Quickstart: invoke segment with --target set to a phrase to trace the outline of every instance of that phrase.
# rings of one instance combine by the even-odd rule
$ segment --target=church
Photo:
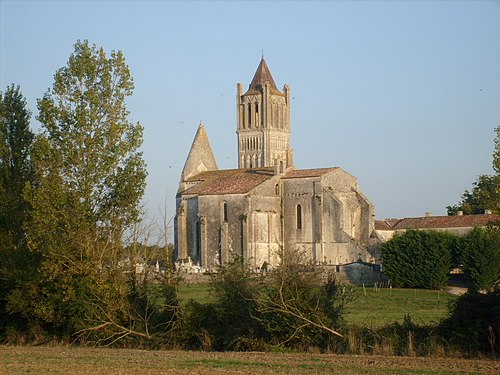
[[[175,234],[175,258],[181,262],[187,261],[205,271],[212,271],[235,257],[241,257],[255,270],[271,268],[278,263],[280,253],[295,250],[302,252],[315,264],[340,265],[360,260],[366,262],[378,261],[368,251],[375,226],[373,205],[360,191],[355,177],[338,167],[310,169],[295,169],[290,144],[290,88],[286,84],[281,91],[277,87],[263,56],[245,93],[240,82],[236,87],[237,121],[236,128],[238,169],[219,170],[203,124],[199,125],[181,175],[176,201]]]

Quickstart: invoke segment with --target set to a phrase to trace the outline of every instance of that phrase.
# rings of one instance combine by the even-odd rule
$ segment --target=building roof
[[[410,218],[397,219],[375,220],[375,230],[395,230],[418,229],[440,229],[466,227],[487,226],[487,224],[491,222],[500,221],[500,215],[490,214],[481,214],[479,215],[445,216],[434,216]]]
[[[250,94],[256,92],[261,92],[264,82],[268,81],[270,85],[271,90],[281,94],[276,85],[268,67],[263,56],[259,65],[249,86],[249,88],[245,95]]]
[[[199,173],[184,180],[188,184],[197,184],[183,191],[182,194],[207,195],[243,194],[248,192],[269,179],[275,175],[274,167],[265,167],[263,168],[235,169],[206,171]],[[293,170],[280,177],[286,179],[320,177],[325,174],[339,169],[337,166],[330,168],[307,169],[301,170]]]
[[[185,180],[194,175],[207,170],[216,170],[218,169],[216,161],[209,143],[209,141],[202,123],[200,124],[190,149],[189,153],[182,171],[182,175],[181,180]]]
[[[333,171],[339,169],[338,167],[332,167],[328,168],[319,168],[313,169],[293,170],[287,173],[282,177],[286,179],[298,178],[319,177],[320,177],[325,174]]]
[[[199,182],[196,185],[185,190],[182,194],[207,195],[241,194],[246,193],[274,176],[274,168],[252,168],[250,169],[237,169],[210,171],[200,173],[186,180],[186,182]]]

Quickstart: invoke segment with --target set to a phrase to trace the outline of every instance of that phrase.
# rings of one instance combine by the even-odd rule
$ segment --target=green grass
[[[446,293],[433,290],[393,289],[381,289],[377,292],[372,288],[365,288],[366,292],[360,287],[354,287],[356,299],[347,305],[346,312],[347,323],[377,328],[397,321],[402,322],[405,315],[409,314],[413,322],[420,324],[430,324],[438,321],[447,316],[447,308],[449,301],[456,300],[456,296]],[[191,299],[200,303],[215,302],[215,297],[211,294],[209,285],[180,285],[178,291],[181,302],[185,303]]]
[[[366,288],[366,295],[362,288],[355,287],[356,299],[346,306],[346,318],[348,323],[376,328],[392,323],[396,321],[402,322],[405,315],[409,314],[413,322],[420,324],[429,324],[437,322],[447,316],[447,308],[450,301],[455,300],[457,296],[442,292],[433,290],[393,289],[381,289],[377,292],[372,288]]]
[[[189,300],[193,300],[199,303],[207,303],[214,302],[215,298],[210,290],[210,286],[205,284],[196,285],[195,283],[190,285],[179,285],[178,290],[178,294],[179,298],[183,304],[187,303]]]

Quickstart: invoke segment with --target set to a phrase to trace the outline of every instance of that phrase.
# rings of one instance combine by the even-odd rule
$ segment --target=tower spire
[[[209,170],[218,170],[217,164],[202,122],[200,120],[200,123],[187,158],[182,172],[181,181],[184,181],[190,177],[201,172]]]
[[[263,55],[252,80],[249,86],[249,90],[252,89],[261,90],[265,82],[268,81],[270,85],[271,89],[279,91],[276,85],[269,69]]]
[[[271,167],[277,165],[281,171],[293,164],[291,150],[289,145],[290,133],[289,109],[290,101],[290,88],[285,84],[283,91],[278,90],[263,55],[247,91],[243,95],[240,82],[237,86],[237,124],[238,146],[238,168]]]

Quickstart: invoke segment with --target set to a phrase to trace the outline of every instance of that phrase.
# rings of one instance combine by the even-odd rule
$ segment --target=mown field
[[[404,289],[380,289],[376,292],[374,288],[366,288],[356,287],[354,289],[356,298],[347,306],[346,317],[347,323],[366,326],[373,328],[380,327],[397,321],[402,322],[405,315],[409,314],[413,322],[420,324],[433,324],[446,316],[448,303],[458,297],[441,291]],[[210,293],[209,285],[181,285],[179,289],[179,297],[184,303],[190,299],[202,303],[212,302],[214,298]]]
[[[168,351],[153,351],[122,349],[96,349],[58,346],[54,347],[18,347],[0,346],[0,375],[23,374],[139,374],[283,374],[291,375],[300,374],[494,374],[500,373],[500,363],[490,360],[471,360],[444,358],[425,358],[335,355],[321,354],[234,352],[219,353]]]

